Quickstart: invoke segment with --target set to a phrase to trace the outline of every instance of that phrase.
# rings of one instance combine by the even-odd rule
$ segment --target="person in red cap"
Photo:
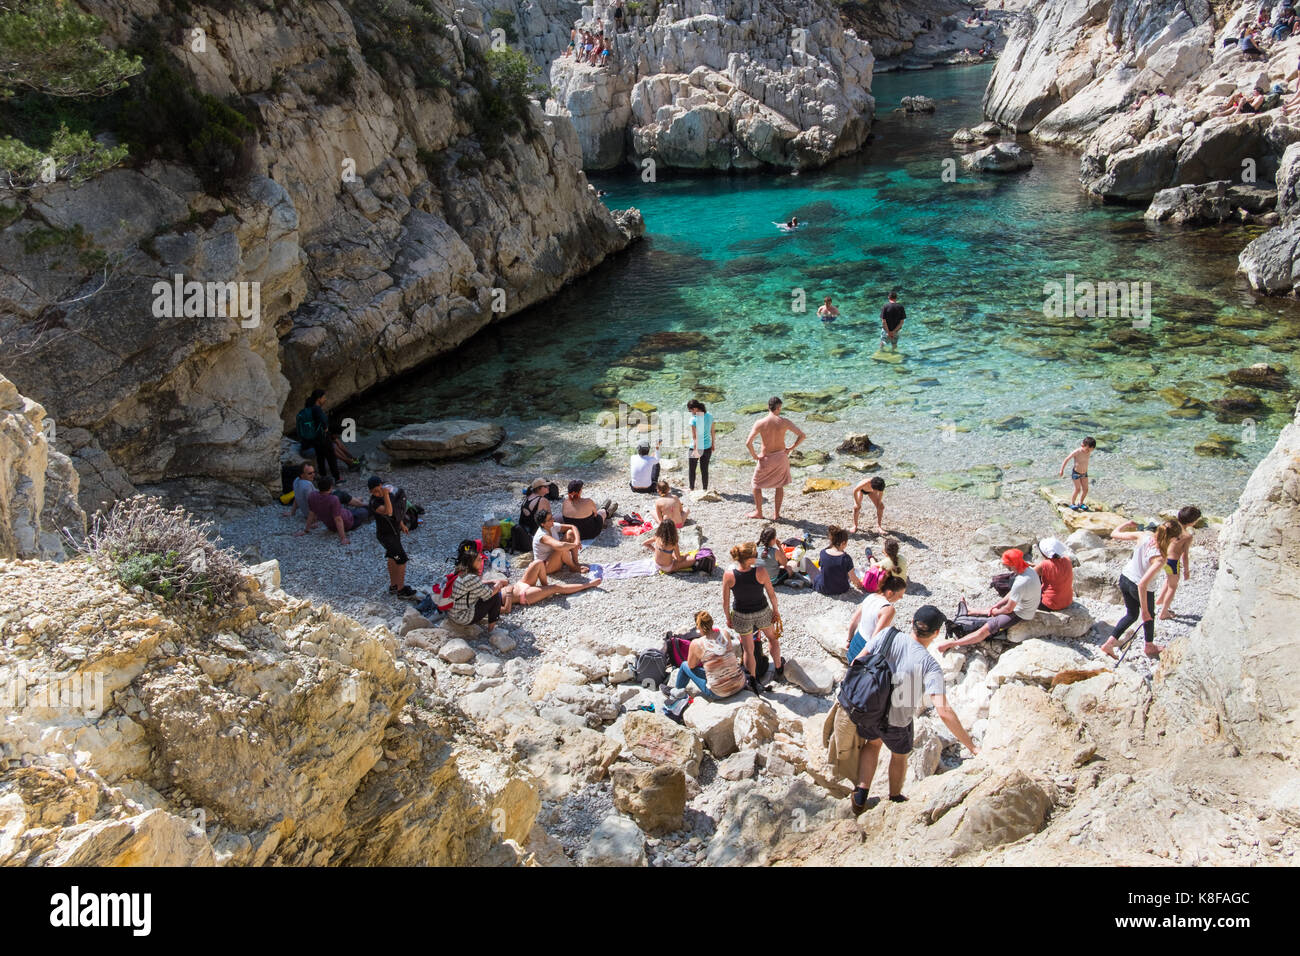
[[[965,611],[968,616],[988,618],[987,623],[974,632],[960,639],[946,641],[936,645],[937,652],[942,653],[955,647],[977,644],[990,637],[1002,634],[1021,620],[1030,620],[1037,614],[1041,601],[1041,581],[1035,569],[1027,564],[1022,551],[1018,549],[1009,549],[1002,554],[1002,563],[1016,574],[1006,597],[985,611]]]

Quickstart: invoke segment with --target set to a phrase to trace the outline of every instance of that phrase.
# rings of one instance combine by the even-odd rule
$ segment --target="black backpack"
[[[887,659],[887,655],[899,630],[891,625],[879,650],[865,657],[860,656],[851,663],[840,687],[838,702],[863,737],[879,737],[882,730],[887,727],[893,689],[893,670]]]
[[[652,689],[657,689],[666,682],[668,671],[668,660],[662,648],[651,648],[641,651],[637,656],[634,668],[635,679],[637,683]]]

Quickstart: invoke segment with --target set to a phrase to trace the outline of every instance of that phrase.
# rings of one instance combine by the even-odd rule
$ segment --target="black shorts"
[[[400,565],[408,562],[408,557],[402,545],[399,535],[382,534],[377,536],[377,540],[384,547],[386,558]]]
[[[864,740],[880,739],[891,753],[902,755],[909,754],[913,748],[914,730],[914,721],[909,721],[908,725],[904,727],[887,726],[877,735],[862,735]]]

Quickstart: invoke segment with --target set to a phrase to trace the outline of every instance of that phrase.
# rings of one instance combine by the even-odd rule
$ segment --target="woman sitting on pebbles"
[[[885,572],[886,576],[898,576],[906,585],[908,566],[906,559],[901,556],[899,540],[890,536],[884,543],[883,547],[884,555],[878,558],[872,558],[872,566],[878,566]]]
[[[671,573],[693,567],[693,558],[682,557],[680,550],[677,529],[671,520],[665,520],[660,523],[654,533],[649,539],[642,542],[644,547],[653,549],[655,565],[661,573]]]
[[[768,639],[772,660],[779,678],[784,676],[784,668],[776,625],[780,620],[776,594],[766,570],[760,566],[755,566],[758,552],[754,543],[748,542],[731,548],[731,555],[738,565],[726,571],[723,577],[722,592],[722,604],[728,628],[735,631],[740,638],[744,652],[745,667],[752,677],[760,680],[763,675],[755,674],[754,636],[755,632]]]
[[[775,586],[785,585],[794,588],[807,587],[811,582],[809,578],[792,567],[784,548],[777,539],[777,532],[774,526],[768,525],[760,533],[758,540],[758,559]]]
[[[705,699],[714,700],[730,697],[747,686],[748,681],[729,636],[715,628],[712,616],[703,610],[695,615],[696,630],[700,636],[691,640],[686,661],[678,667],[675,679],[675,690],[671,696],[675,699],[686,695],[688,682],[693,683]]]
[[[505,600],[503,611],[508,612],[514,605],[525,606],[535,605],[553,596],[573,594],[598,586],[601,582],[599,578],[581,583],[550,583],[544,562],[535,559],[528,567],[520,581],[507,585],[503,592]]]
[[[458,549],[455,569],[457,575],[453,587],[452,596],[453,604],[449,614],[450,619],[458,625],[467,626],[479,623],[485,616],[488,622],[486,629],[490,633],[495,627],[500,614],[505,607],[501,591],[508,585],[504,579],[490,584],[483,581],[484,555],[479,552],[475,541],[462,541]]]
[[[1119,640],[1132,624],[1140,619],[1145,637],[1145,652],[1148,657],[1157,658],[1161,651],[1154,641],[1155,633],[1154,611],[1156,594],[1154,588],[1156,580],[1164,570],[1171,546],[1183,535],[1183,526],[1176,520],[1170,520],[1159,526],[1154,534],[1137,531],[1135,522],[1129,521],[1111,533],[1111,540],[1131,540],[1137,542],[1130,559],[1120,576],[1119,585],[1125,604],[1126,612],[1100,649],[1110,657],[1116,658],[1115,650]]]
[[[847,530],[832,524],[828,529],[829,547],[821,551],[818,562],[815,568],[808,566],[812,563],[810,558],[805,558],[805,571],[813,576],[813,587],[820,593],[832,596],[847,593],[851,586],[863,591],[863,585],[853,568],[853,560],[845,551],[849,535]]]

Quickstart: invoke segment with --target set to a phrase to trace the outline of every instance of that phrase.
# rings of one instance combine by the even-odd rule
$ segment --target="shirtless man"
[[[678,497],[671,494],[668,481],[660,480],[657,484],[656,489],[659,495],[653,505],[654,522],[656,526],[663,521],[671,520],[678,529],[683,527],[689,516],[689,509],[684,507]]]
[[[1089,511],[1086,501],[1089,491],[1089,483],[1088,474],[1090,457],[1096,447],[1096,440],[1091,435],[1082,439],[1080,447],[1065,458],[1058,473],[1058,477],[1063,477],[1065,467],[1073,462],[1071,474],[1073,491],[1069,507],[1075,511]]]
[[[824,300],[824,304],[818,309],[817,314],[824,322],[832,321],[839,317],[839,310],[833,305],[831,296],[826,296]]]
[[[792,480],[788,455],[806,439],[805,433],[779,414],[783,403],[779,397],[772,397],[768,403],[769,413],[753,425],[746,442],[746,448],[757,463],[752,480],[752,490],[755,508],[747,517],[763,519],[763,489],[774,489],[774,520],[780,520],[780,511],[783,499],[783,487]],[[797,438],[787,449],[785,443],[786,432],[792,432]],[[756,451],[754,446],[755,438],[760,440],[761,451]]]

